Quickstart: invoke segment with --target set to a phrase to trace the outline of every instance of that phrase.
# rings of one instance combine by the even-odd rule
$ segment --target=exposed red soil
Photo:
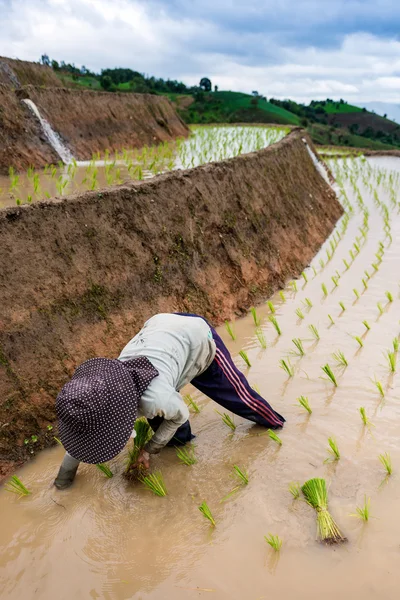
[[[202,314],[215,324],[242,312],[271,294],[289,278],[300,274],[332,230],[343,211],[333,192],[315,168],[303,142],[304,132],[294,131],[279,143],[259,152],[185,171],[175,171],[149,180],[87,193],[62,200],[0,210],[0,418],[0,475],[6,475],[13,466],[50,441],[46,426],[55,420],[54,401],[59,390],[79,363],[93,356],[115,357],[151,314],[162,311],[184,311]],[[35,444],[23,444],[32,434],[40,437]]]

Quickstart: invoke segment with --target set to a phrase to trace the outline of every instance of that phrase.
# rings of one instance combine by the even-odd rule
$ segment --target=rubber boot
[[[54,484],[57,488],[61,490],[66,489],[71,486],[74,480],[79,465],[79,461],[70,456],[68,453],[66,453],[56,478]]]

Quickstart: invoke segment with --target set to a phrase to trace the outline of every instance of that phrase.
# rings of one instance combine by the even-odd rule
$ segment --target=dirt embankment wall
[[[60,81],[52,68],[37,63],[4,57],[0,57],[0,83],[15,88],[27,85],[45,86],[60,87]]]
[[[148,317],[159,311],[183,311],[200,313],[216,324],[267,297],[290,277],[300,274],[332,230],[343,211],[333,192],[315,168],[302,139],[304,132],[294,131],[279,143],[259,152],[185,171],[172,172],[150,180],[85,194],[55,202],[47,202],[1,210],[0,216],[0,453],[3,475],[18,461],[24,459],[46,442],[46,425],[55,419],[54,400],[59,390],[79,363],[93,356],[115,357]],[[24,439],[38,434],[39,442],[24,445]]]
[[[18,170],[25,169],[29,166],[42,167],[52,162],[56,162],[60,159],[47,142],[40,127],[39,122],[26,105],[21,102],[21,98],[30,98],[37,106],[42,116],[46,118],[68,147],[77,160],[91,159],[94,152],[120,149],[124,147],[140,147],[161,142],[188,135],[189,130],[180,118],[166,97],[143,94],[125,94],[71,90],[63,88],[47,88],[28,86],[21,88],[16,92],[9,86],[0,85],[0,173],[7,173],[10,166]]]

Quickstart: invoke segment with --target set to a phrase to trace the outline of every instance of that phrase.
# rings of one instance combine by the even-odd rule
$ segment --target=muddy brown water
[[[355,212],[331,260],[322,268],[318,260],[325,260],[329,239],[313,262],[317,275],[307,269],[308,284],[299,279],[296,293],[288,284],[285,303],[278,294],[272,298],[283,335],[277,336],[268,318],[270,312],[267,304],[257,309],[269,347],[260,349],[251,315],[234,323],[237,340],[232,341],[223,327],[219,330],[241,369],[288,421],[280,434],[283,444],[280,448],[261,429],[235,416],[236,431],[232,434],[215,411],[218,406],[188,386],[188,390],[201,406],[201,412],[191,417],[198,461],[192,468],[180,464],[172,448],[153,458],[153,469],[162,471],[168,491],[166,498],[156,497],[139,485],[132,486],[123,479],[124,452],[110,463],[115,477],[107,480],[95,467],[82,464],[73,487],[61,493],[51,486],[64,452],[59,446],[43,453],[17,473],[33,494],[21,499],[0,489],[0,586],[2,599],[38,598],[43,599],[183,600],[201,597],[219,600],[260,600],[264,598],[336,599],[339,595],[355,600],[398,599],[400,547],[400,520],[397,513],[400,492],[399,393],[398,374],[390,375],[384,354],[399,333],[400,304],[399,291],[400,223],[397,204],[389,200],[388,171],[400,172],[400,159],[371,159],[362,165],[363,174],[389,208],[392,244],[383,232],[382,212],[358,175],[357,183],[370,212],[368,237],[347,272],[344,265],[364,219],[347,176],[344,185]],[[330,510],[349,541],[342,546],[328,547],[316,542],[316,513],[301,500],[294,501],[287,489],[290,481],[302,482],[317,476],[327,478]],[[237,485],[231,471],[236,464],[248,470],[250,483],[221,503],[221,499]],[[365,524],[351,515],[364,502],[364,495],[371,498],[371,520]],[[326,463],[328,436],[335,436],[342,457],[335,463]],[[197,508],[206,499],[217,522],[212,531]],[[282,551],[276,555],[263,539],[270,532],[283,538]],[[377,455],[389,451],[393,464],[393,475],[387,479]],[[321,366],[329,362],[338,379],[338,388],[321,378]],[[378,271],[371,275],[379,240],[385,241],[385,252]],[[289,357],[296,373],[290,380],[279,366],[279,359]],[[306,354],[302,359],[289,353],[295,349],[291,338],[302,338]],[[350,363],[346,370],[337,366],[331,354],[341,349]],[[301,394],[308,396],[313,412],[309,417],[295,402]],[[374,426],[370,431],[362,425],[359,412],[363,405]],[[237,352],[247,350],[252,366],[247,370]],[[308,327],[311,323],[319,327],[320,341],[312,340]],[[383,401],[371,380],[379,379],[386,390]],[[365,268],[369,273],[368,289],[361,294]],[[340,273],[339,286],[334,289],[330,276]],[[353,335],[363,336],[364,346],[359,350]],[[320,283],[326,283],[330,294],[324,298]],[[387,303],[385,290],[392,291],[394,302]],[[300,307],[306,317],[301,321],[294,312]],[[313,302],[311,310],[304,307],[305,297]],[[383,312],[380,316],[376,302],[382,302]],[[372,328],[365,334],[364,319]],[[387,177],[378,185],[379,172]],[[339,308],[338,301],[345,303],[345,313]],[[356,301],[353,288],[361,293]],[[330,326],[328,313],[336,323]]]

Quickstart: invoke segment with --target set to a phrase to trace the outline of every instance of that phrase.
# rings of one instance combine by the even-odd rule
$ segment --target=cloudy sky
[[[359,103],[373,101],[400,103],[400,0],[114,0],[0,0],[0,54],[27,60],[38,60],[44,52],[52,58],[86,66],[96,71],[106,67],[126,66],[147,74],[181,80],[188,84],[196,84],[202,76],[208,76],[219,88],[250,92],[255,89],[268,97],[291,98],[300,101],[329,97],[345,99]]]

